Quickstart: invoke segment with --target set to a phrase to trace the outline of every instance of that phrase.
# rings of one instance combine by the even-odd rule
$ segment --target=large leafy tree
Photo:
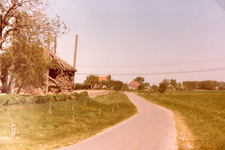
[[[150,91],[155,92],[153,93],[158,93],[159,90],[157,85],[153,84],[150,89]]]
[[[133,80],[139,82],[142,86],[142,84],[145,80],[144,77],[137,77]]]
[[[220,85],[220,83],[216,81],[208,80],[206,81],[202,81],[198,82],[198,85],[200,89],[213,90],[215,89],[215,87]]]
[[[9,83],[14,82],[19,89],[17,92],[19,93],[20,90],[24,85],[34,87],[41,87],[44,82],[44,72],[45,74],[50,65],[49,61],[46,56],[45,53],[45,49],[40,41],[40,39],[36,39],[36,38],[32,36],[29,36],[24,32],[17,37],[12,37],[13,39],[12,46],[9,47],[7,52],[3,53],[1,56],[2,64],[4,64],[3,68],[7,68],[8,72],[10,75]],[[7,88],[9,92],[10,86],[11,84],[8,84]]]
[[[43,4],[38,1],[30,0],[2,0],[0,3],[0,24],[1,22],[0,31],[0,47],[2,50],[2,46],[4,42],[7,42],[7,40],[10,35],[10,33],[14,31],[18,31],[25,28],[30,28],[35,26],[36,25],[32,23],[27,20],[28,16],[30,18],[36,18],[36,16],[39,16],[40,10],[40,8],[34,8],[37,7],[41,4]]]
[[[171,78],[170,83],[175,89],[177,86],[177,84],[176,79],[172,79]]]
[[[185,88],[190,90],[191,89],[197,89],[198,87],[198,82],[196,81],[183,81],[183,86],[184,84]]]
[[[89,75],[88,77],[87,75],[85,82],[84,80],[84,84],[91,87],[92,90],[95,85],[98,85],[99,81],[99,76],[95,75]]]
[[[112,81],[111,80],[111,75],[107,75],[109,76],[106,76],[108,82]]]
[[[170,83],[170,80],[168,79],[163,79],[162,83],[165,83],[168,87]]]
[[[159,85],[159,91],[160,93],[164,93],[167,89],[167,84],[163,82],[162,81]]]
[[[53,19],[49,19],[46,14],[49,5],[48,1],[42,0],[1,0],[0,3],[0,50],[2,51],[1,58],[1,63],[2,69],[7,69],[10,76],[10,81],[14,81],[19,86],[26,84],[27,85],[37,85],[43,82],[43,76],[47,71],[48,66],[47,55],[50,48],[51,40],[52,36],[55,36],[62,33],[67,29],[64,23],[60,23],[59,16]]]
[[[58,33],[59,30],[56,30],[61,26],[60,22],[59,17],[58,17],[54,19],[50,19],[46,16],[47,8],[48,8],[50,4],[45,0],[1,0],[0,3],[0,48],[2,51],[3,47],[3,43],[10,43],[9,38],[11,35],[9,34],[13,32],[17,32],[21,33],[23,29],[30,29],[30,31],[38,31],[38,33],[43,35],[43,33],[50,32]],[[64,24],[63,28],[66,28],[65,24]]]

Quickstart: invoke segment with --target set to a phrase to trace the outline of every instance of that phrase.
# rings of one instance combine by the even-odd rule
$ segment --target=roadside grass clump
[[[115,124],[133,115],[137,112],[136,108],[125,95],[117,92],[111,93],[93,98],[88,97],[86,92],[80,94],[74,93],[70,95],[42,96],[34,96],[35,98],[40,100],[31,103],[26,100],[26,103],[13,103],[13,105],[3,105],[1,102],[0,109],[0,149],[6,150],[11,149],[45,149],[45,150],[57,148],[70,145],[89,137],[92,136],[106,128]],[[15,137],[11,137],[12,133],[12,125],[16,125],[16,132]],[[23,96],[13,95],[21,99],[32,96]],[[119,97],[119,106],[117,109],[117,100],[114,99]],[[112,106],[115,106],[114,111],[112,111]],[[99,115],[99,109],[101,113]],[[13,100],[13,98],[9,97]]]
[[[188,127],[194,135],[193,144],[194,142],[194,149],[225,149],[225,136],[224,138],[225,132],[225,91],[193,91],[191,92],[173,92],[155,95],[139,94],[141,96],[152,102],[172,110],[172,111],[181,113],[185,118],[185,122]],[[179,149],[186,149],[180,145],[179,146]]]

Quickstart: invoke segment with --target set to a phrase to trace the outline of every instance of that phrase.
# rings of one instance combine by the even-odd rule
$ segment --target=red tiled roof
[[[99,76],[99,81],[107,81],[107,77],[105,76]]]
[[[131,81],[128,85],[129,89],[134,89],[135,90],[136,88],[137,90],[140,85],[140,83],[136,81]]]

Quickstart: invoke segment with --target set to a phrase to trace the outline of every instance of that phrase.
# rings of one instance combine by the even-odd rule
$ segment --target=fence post
[[[101,109],[99,109],[99,115],[101,115]]]
[[[75,122],[75,116],[73,114],[72,118],[74,124]]]
[[[12,138],[15,138],[16,132],[16,125],[14,124],[12,124]]]
[[[50,106],[49,111],[50,116],[52,111]]]
[[[50,116],[52,111],[51,107],[52,103],[51,105],[51,101],[50,100],[49,112]]]

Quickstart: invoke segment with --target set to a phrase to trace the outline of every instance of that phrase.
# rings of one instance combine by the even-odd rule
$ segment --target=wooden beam
[[[57,36],[55,36],[54,45],[54,52],[56,55],[57,43]]]
[[[61,82],[56,81],[56,80],[49,76],[47,77],[54,82],[58,87],[60,83]]]

